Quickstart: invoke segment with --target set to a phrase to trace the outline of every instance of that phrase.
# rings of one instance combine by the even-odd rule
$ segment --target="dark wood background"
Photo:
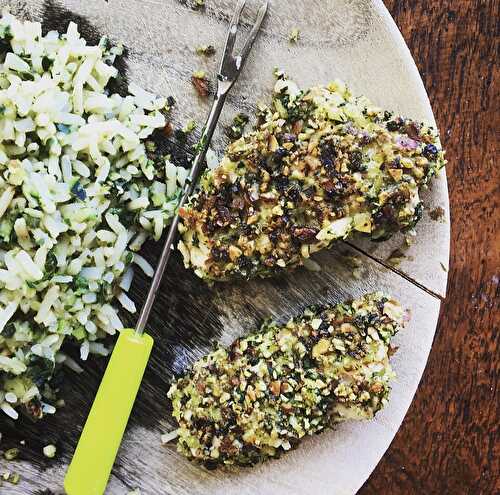
[[[360,495],[376,494],[393,495],[399,494],[490,495],[500,492],[500,441],[498,427],[500,418],[498,388],[499,364],[499,306],[500,246],[498,148],[500,93],[498,83],[499,14],[499,0],[384,0],[409,46],[424,80],[448,154],[448,175],[451,206],[452,244],[448,294],[441,312],[441,318],[428,364],[414,401],[393,443],[373,474],[360,491]]]

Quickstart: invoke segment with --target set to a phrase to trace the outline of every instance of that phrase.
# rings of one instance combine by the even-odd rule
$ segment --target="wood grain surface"
[[[499,110],[500,106],[498,79],[499,2],[495,0],[385,0],[386,4],[402,32],[423,77],[448,154],[447,171],[450,195],[452,224],[452,250],[447,298],[441,309],[442,315],[428,364],[415,399],[392,445],[370,478],[361,490],[360,495],[384,494],[389,495],[409,494],[488,495],[500,492],[500,442],[498,430],[500,400],[498,395],[499,357],[499,284],[500,251],[498,147]]]
[[[498,15],[498,1],[464,0],[447,1],[387,0],[387,4],[400,27],[422,73],[448,153],[448,177],[452,202],[453,252],[450,283],[438,333],[422,385],[401,430],[377,469],[361,490],[361,494],[489,494],[497,492],[498,449],[495,445],[498,411],[496,390],[498,339],[495,317],[499,259],[498,221],[494,209],[498,193],[498,175],[494,162],[495,109],[500,105],[493,83],[495,46],[494,37]],[[280,319],[297,310],[297,305],[315,301],[318,293],[327,301],[339,300],[352,292],[350,275],[335,267],[331,271],[331,279],[315,280],[315,276],[302,273],[303,289],[298,291],[287,277],[239,292],[237,288],[206,290],[192,274],[185,274],[177,258],[172,269],[173,276],[164,284],[164,294],[152,315],[151,330],[160,342],[160,336],[168,334],[155,351],[132,421],[131,429],[114,472],[110,494],[121,494],[140,485],[146,494],[159,494],[150,461],[155,456],[161,466],[180,471],[174,477],[168,493],[181,493],[189,477],[206,485],[203,493],[212,494],[215,478],[183,463],[173,451],[162,449],[158,443],[159,433],[168,429],[168,419],[163,420],[167,404],[163,392],[172,373],[179,372],[191,361],[207,350],[212,340],[226,341],[233,336],[228,329],[242,332],[270,314]],[[40,438],[38,425],[23,420],[22,429],[12,423],[6,425],[4,439],[18,444],[20,439],[29,439],[20,456],[28,467],[23,474],[24,480],[12,494],[43,494],[45,488],[59,486],[65,464],[74,446],[104,365],[101,361],[88,370],[84,378],[64,382],[62,391],[70,405],[45,422],[44,436]],[[376,276],[374,272],[358,290],[382,286],[398,291],[392,276],[384,271]],[[437,300],[428,296],[416,314],[421,327],[437,305]],[[58,444],[58,460],[54,463],[40,455],[42,446],[49,442]],[[342,29],[349,30],[350,26],[332,22],[339,37],[331,42],[336,46],[343,47]],[[148,284],[143,280],[136,284],[133,296],[140,302]],[[274,300],[274,307],[263,312],[258,297]],[[132,70],[144,58],[144,53],[131,53]],[[160,1],[144,0],[148,8],[160,8]],[[364,2],[349,0],[353,13]],[[141,456],[147,445],[158,452]],[[251,104],[243,99],[234,103],[236,108]],[[67,1],[71,4],[80,4],[83,12],[90,3]],[[295,461],[298,474],[306,465]],[[119,25],[109,25],[109,29],[124,32]],[[237,482],[227,477],[228,489]],[[315,452],[319,464],[321,449]],[[234,313],[242,318],[234,322]],[[404,360],[404,352],[395,357]],[[211,19],[216,29],[218,19]]]

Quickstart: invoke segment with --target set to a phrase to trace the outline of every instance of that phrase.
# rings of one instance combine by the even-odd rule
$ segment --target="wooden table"
[[[492,0],[385,0],[409,47],[424,79],[448,155],[448,174],[452,221],[452,250],[448,295],[441,312],[441,319],[427,367],[414,401],[391,447],[361,491],[360,495],[382,494],[386,495],[403,494],[489,495],[500,491],[498,419],[500,415],[497,378],[499,374],[498,293],[500,250],[498,199],[499,174],[495,156],[497,141],[494,134],[498,124],[499,92],[494,83],[500,73],[494,59],[497,50],[499,2]]]

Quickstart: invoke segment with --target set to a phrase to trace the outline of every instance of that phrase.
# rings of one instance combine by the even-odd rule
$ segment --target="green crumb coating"
[[[354,97],[342,82],[338,82],[301,92],[292,81],[278,79],[271,107],[261,108],[256,129],[229,145],[219,167],[207,171],[201,181],[200,189],[180,212],[183,220],[180,226],[182,237],[179,245],[186,267],[192,267],[201,278],[216,280],[269,276],[283,269],[299,266],[313,253],[328,247],[336,240],[358,233],[375,241],[387,240],[393,233],[412,229],[421,217],[423,208],[419,192],[445,163],[437,132],[427,124],[400,117],[375,107],[365,97]]]
[[[190,459],[201,462],[210,468],[220,465],[250,465],[275,457],[297,446],[303,437],[320,432],[338,422],[348,419],[370,419],[386,404],[390,388],[389,383],[394,376],[389,360],[391,339],[403,325],[403,311],[398,302],[380,293],[374,293],[353,301],[324,308],[309,308],[300,316],[283,325],[266,322],[258,332],[238,339],[227,349],[219,348],[196,362],[190,370],[173,384],[168,393],[178,425],[178,450]]]

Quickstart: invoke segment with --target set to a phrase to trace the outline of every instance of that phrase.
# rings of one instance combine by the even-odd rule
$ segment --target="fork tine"
[[[233,51],[240,18],[243,9],[246,3],[246,0],[240,0],[232,18],[227,37],[223,55],[222,60],[226,59],[228,57],[232,56]]]
[[[238,61],[238,69],[241,69],[247,58],[250,51],[259,31],[264,18],[267,12],[269,2],[266,0],[259,9],[256,21],[249,35],[239,56],[237,57]]]

